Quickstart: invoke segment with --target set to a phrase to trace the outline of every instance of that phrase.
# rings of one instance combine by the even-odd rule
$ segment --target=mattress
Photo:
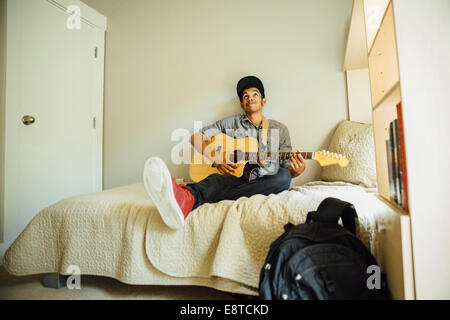
[[[359,216],[359,237],[378,259],[377,237],[379,213],[385,208],[372,192],[362,187],[342,182],[324,182],[319,181],[292,188],[277,195],[244,197],[235,201],[227,200],[214,204],[204,204],[189,214],[184,229],[172,230],[165,226],[155,207],[146,193],[143,182],[65,199],[39,212],[5,253],[4,266],[9,273],[16,275],[26,275],[48,273],[68,274],[68,266],[77,265],[83,275],[94,275],[110,277],[125,283],[139,285],[201,285],[224,291],[249,295],[258,295],[259,274],[270,245],[283,231],[283,226],[289,222],[296,224],[303,223],[308,212],[316,210],[322,200],[331,196],[353,203]]]

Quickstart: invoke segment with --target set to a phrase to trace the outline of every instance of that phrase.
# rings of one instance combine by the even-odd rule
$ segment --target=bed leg
[[[43,278],[42,285],[47,288],[58,289],[65,287],[68,276],[61,275],[57,273],[46,273],[48,274],[44,274]]]

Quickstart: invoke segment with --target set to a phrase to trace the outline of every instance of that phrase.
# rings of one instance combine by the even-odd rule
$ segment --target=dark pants
[[[224,200],[236,200],[241,197],[249,197],[256,194],[268,195],[271,194],[276,194],[285,190],[289,189],[291,181],[291,176],[288,170],[284,168],[280,168],[277,174],[264,176],[248,182],[230,175],[226,175],[214,174],[197,183],[187,185],[196,200],[193,210],[204,203],[215,203]]]

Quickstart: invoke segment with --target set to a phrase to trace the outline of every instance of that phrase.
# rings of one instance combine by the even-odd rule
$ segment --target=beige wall
[[[327,147],[333,131],[340,120],[348,119],[345,78],[342,71],[346,25],[351,12],[352,0],[345,0],[223,1],[200,0],[192,1],[162,1],[132,0],[126,2],[108,18],[108,27],[106,43],[104,133],[104,189],[142,181],[143,164],[149,156],[159,156],[164,159],[175,177],[188,178],[188,165],[172,165],[170,158],[171,149],[177,143],[170,140],[173,129],[184,128],[193,132],[194,120],[202,121],[204,125],[241,111],[235,91],[236,82],[244,75],[256,75],[262,79],[266,88],[267,104],[264,111],[266,117],[283,122],[289,127],[293,147],[306,151],[315,151]],[[320,166],[309,160],[307,170],[294,184],[320,178]]]
[[[0,0],[0,243],[3,242],[4,234],[4,197],[5,157],[5,107],[6,73],[6,17],[7,19],[6,10],[6,0]]]

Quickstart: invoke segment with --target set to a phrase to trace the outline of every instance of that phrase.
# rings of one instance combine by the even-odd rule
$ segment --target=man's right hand
[[[235,170],[238,166],[239,165],[233,163],[227,164],[228,163],[218,164],[215,162],[214,162],[214,165],[218,170],[221,174],[227,175],[233,175],[235,171]]]

